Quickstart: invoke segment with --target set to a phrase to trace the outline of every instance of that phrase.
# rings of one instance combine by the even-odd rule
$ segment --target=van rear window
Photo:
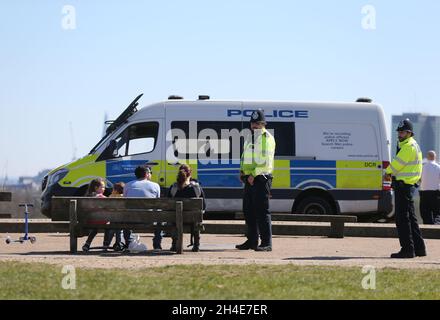
[[[230,159],[239,157],[242,154],[244,138],[240,138],[240,151],[238,156],[234,156],[232,148],[234,147],[233,143],[229,137],[224,142],[224,130],[230,131],[236,129],[239,133],[244,128],[248,128],[248,122],[244,123],[240,121],[197,121],[197,137],[192,137],[189,139],[194,139],[198,138],[198,144],[200,144],[208,138],[212,147],[207,149],[207,156],[211,156],[210,152],[215,151],[219,157],[229,153]],[[293,157],[296,155],[295,132],[295,122],[269,122],[266,127],[273,134],[276,141],[276,149],[275,156],[282,157]],[[196,145],[191,143],[187,144],[189,134],[189,121],[173,121],[171,124],[171,129],[181,129],[187,138],[187,141],[178,141],[177,136],[173,134],[173,139],[176,149],[175,156],[183,157],[187,159],[196,159],[198,147],[194,151],[188,150],[190,145]],[[212,130],[213,134],[215,132],[217,138],[205,137],[201,138],[201,134],[207,130]]]
[[[296,155],[295,130],[295,122],[268,122],[266,127],[273,134],[276,142],[276,147],[275,156],[282,157],[292,157]]]

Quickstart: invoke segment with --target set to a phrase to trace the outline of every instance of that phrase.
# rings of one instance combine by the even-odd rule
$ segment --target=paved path
[[[411,259],[395,260],[389,258],[389,254],[398,250],[398,239],[368,238],[355,238],[331,239],[324,237],[296,237],[290,236],[274,237],[274,252],[237,251],[235,245],[244,241],[243,237],[232,235],[202,235],[201,252],[193,253],[189,249],[182,255],[173,254],[166,250],[158,253],[150,251],[145,254],[127,254],[95,252],[84,254],[70,255],[68,234],[37,234],[37,240],[36,244],[24,243],[15,243],[7,245],[5,242],[6,234],[0,234],[0,261],[15,260],[26,262],[41,262],[60,265],[73,265],[77,267],[92,268],[121,268],[130,269],[182,264],[279,264],[341,266],[352,266],[359,267],[370,265],[380,268],[388,267],[393,268],[417,268],[440,269],[440,240],[427,240],[428,257]],[[142,240],[150,249],[152,242],[151,235],[142,235]],[[163,242],[164,249],[168,249],[171,243],[169,238],[165,238]],[[94,245],[100,245],[103,237],[99,236],[94,241]],[[189,236],[185,235],[184,244],[189,244]],[[81,238],[78,245],[80,249],[85,238]],[[17,238],[19,234],[11,234],[11,238]]]

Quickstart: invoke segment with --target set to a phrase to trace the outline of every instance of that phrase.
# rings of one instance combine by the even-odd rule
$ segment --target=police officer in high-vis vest
[[[269,209],[269,204],[270,192],[272,184],[272,174],[274,161],[275,147],[275,138],[265,129],[266,124],[264,112],[260,110],[252,112],[251,119],[251,126],[252,134],[245,139],[240,169],[241,171],[241,180],[245,183],[243,199],[243,208],[247,229],[247,241],[240,245],[235,247],[240,250],[272,251],[272,236],[271,217]],[[262,244],[258,245],[259,236]]]
[[[397,229],[401,247],[400,251],[391,255],[391,258],[413,258],[416,256],[426,256],[426,249],[416,217],[413,198],[417,185],[421,178],[422,172],[422,155],[419,146],[413,136],[413,126],[410,119],[402,120],[397,128],[399,141],[398,152],[395,158],[386,170],[386,179],[390,181],[393,176],[393,186],[395,194],[395,216]]]

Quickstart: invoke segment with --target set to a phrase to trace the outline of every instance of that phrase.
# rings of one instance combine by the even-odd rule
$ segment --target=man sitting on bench
[[[152,169],[148,166],[138,166],[135,170],[135,175],[137,179],[126,184],[124,190],[124,197],[133,197],[156,198],[160,198],[160,186],[156,183],[151,181],[152,173]],[[162,231],[159,229],[157,229],[154,234],[153,243],[153,250],[161,250]]]

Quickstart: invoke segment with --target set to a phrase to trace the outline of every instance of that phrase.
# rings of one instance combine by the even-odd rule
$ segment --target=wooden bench
[[[0,202],[11,202],[12,200],[12,193],[10,192],[0,192]],[[11,218],[12,215],[10,214],[4,213],[0,213],[0,219],[6,219]]]
[[[152,224],[157,222],[168,223],[164,226],[160,226],[160,229],[167,231],[175,231],[177,236],[177,253],[181,254],[183,251],[183,232],[189,233],[192,230],[200,231],[203,221],[203,200],[199,198],[189,199],[174,199],[124,198],[99,198],[77,197],[52,197],[52,221],[69,221],[70,225],[69,229],[70,233],[70,253],[77,253],[77,241],[79,237],[87,236],[91,229],[105,230],[106,229],[128,229],[140,232],[154,232],[158,227]],[[91,220],[100,220],[108,221],[108,224],[99,225],[87,223]]]
[[[285,221],[308,222],[330,222],[330,231],[328,237],[331,238],[344,238],[344,233],[345,223],[350,223],[357,222],[357,216],[335,215],[317,215],[295,214],[271,214],[272,221]],[[236,213],[236,219],[240,220],[244,219],[244,213]]]

